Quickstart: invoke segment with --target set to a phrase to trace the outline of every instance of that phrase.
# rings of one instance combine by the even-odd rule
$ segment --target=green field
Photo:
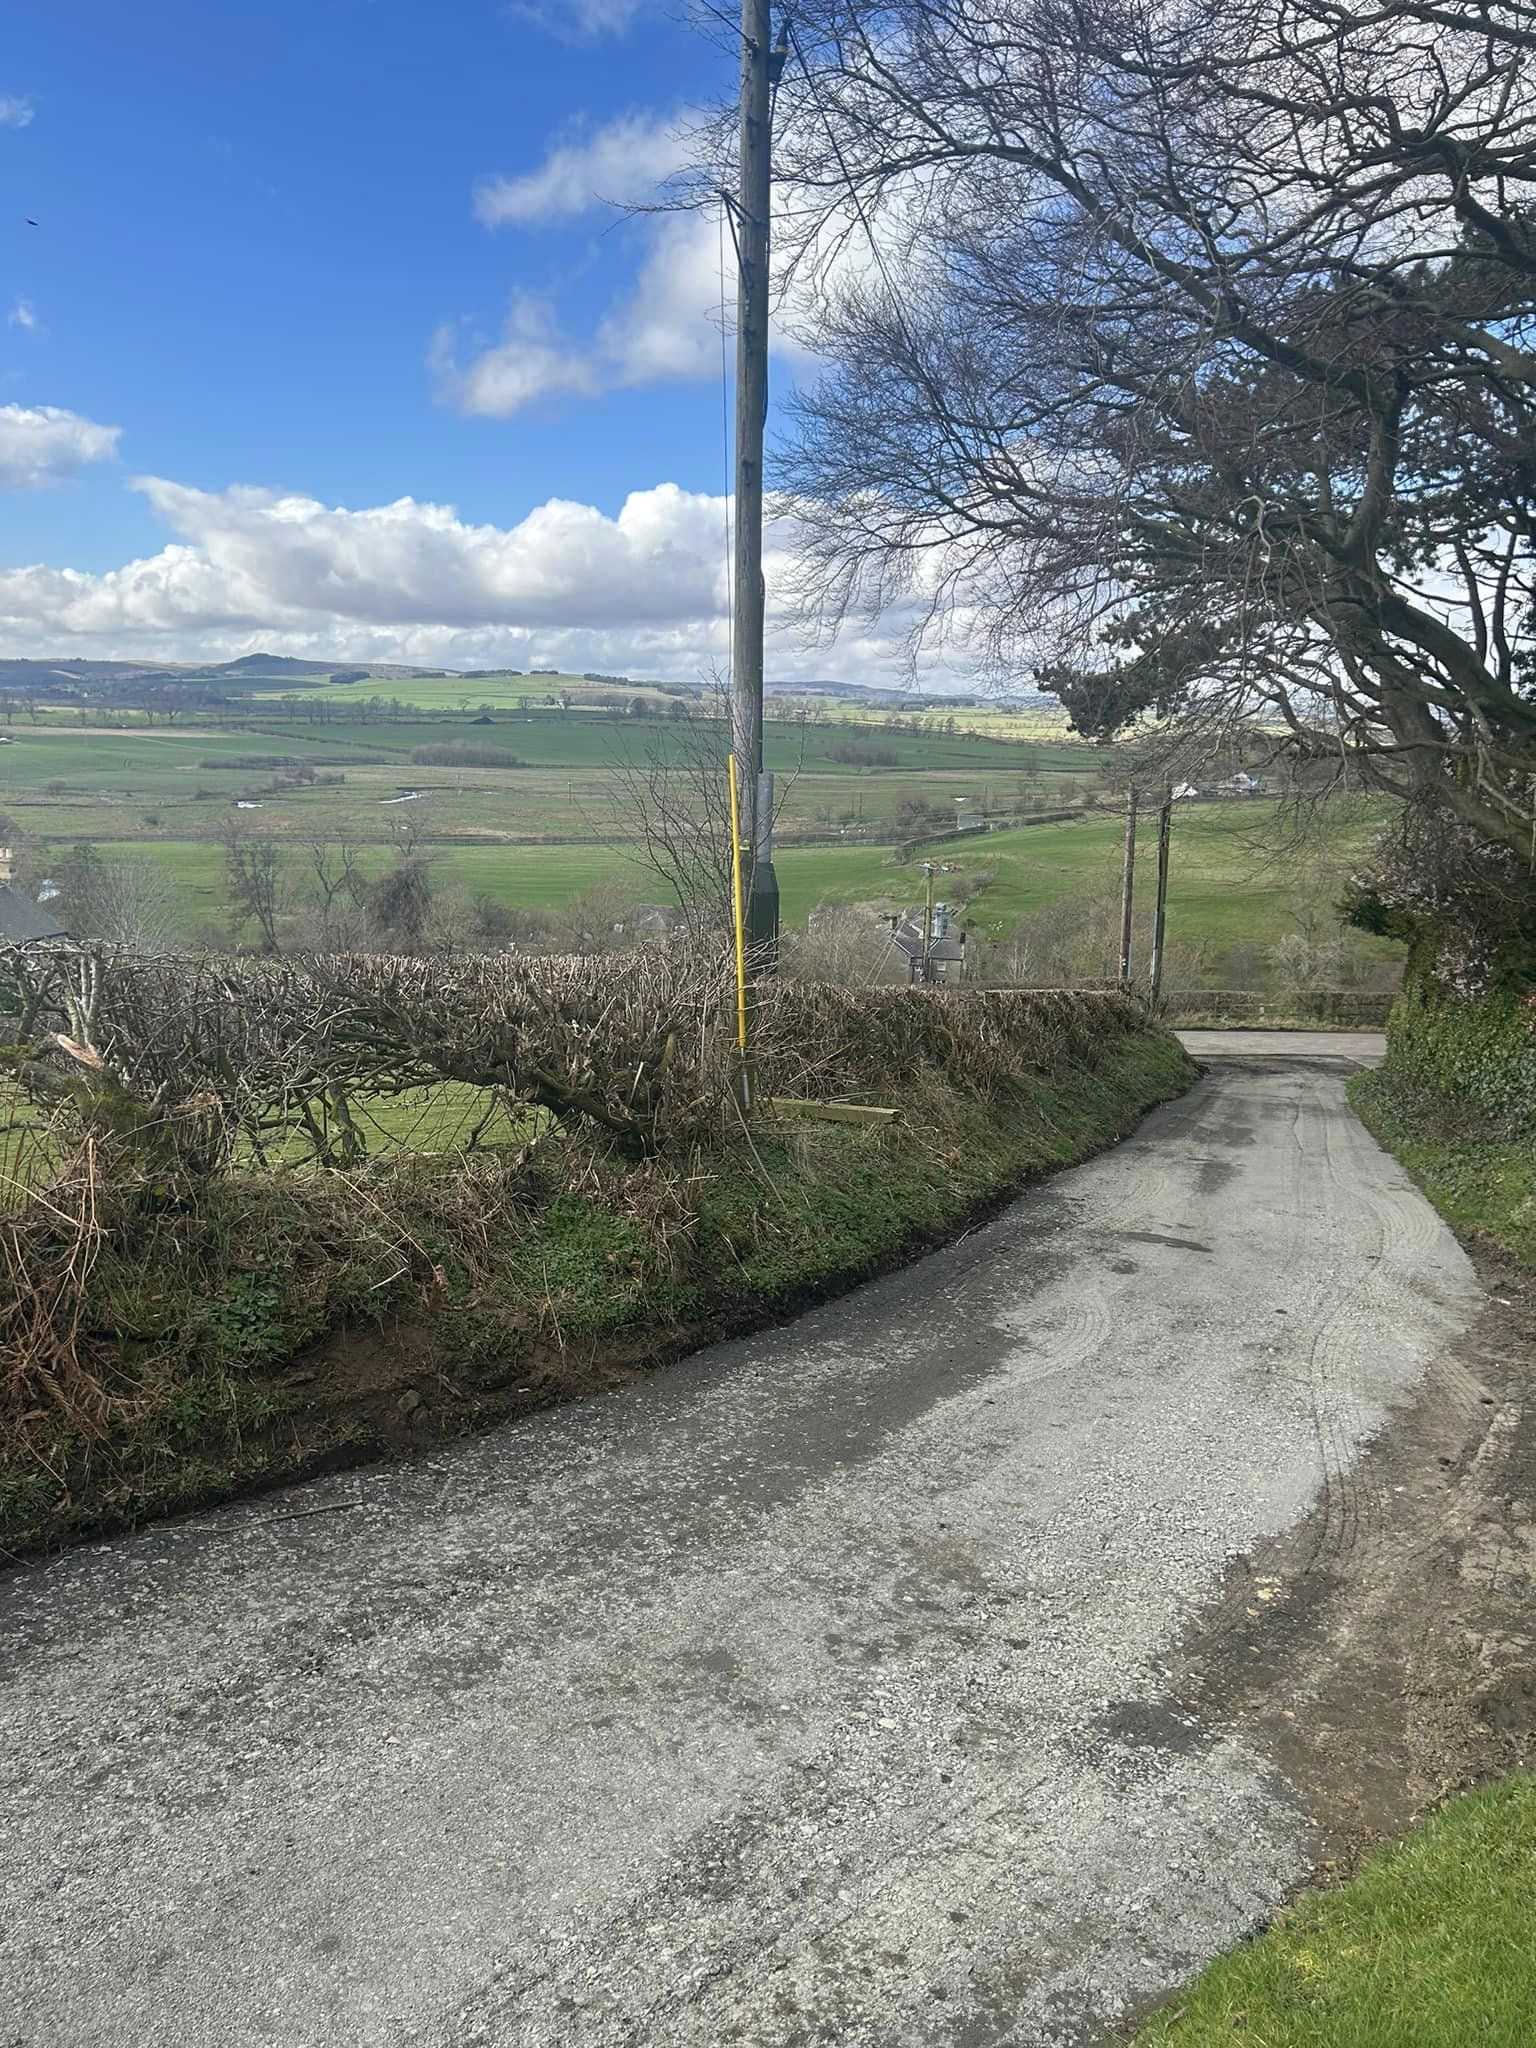
[[[559,679],[508,679],[505,701],[455,680],[398,686],[439,703],[400,708],[355,685],[276,695],[221,709],[217,725],[148,725],[141,714],[94,722],[90,710],[10,723],[0,750],[0,807],[37,878],[79,841],[156,866],[171,884],[170,925],[184,941],[214,941],[228,924],[223,835],[233,819],[282,848],[288,909],[304,908],[310,844],[348,839],[360,848],[360,872],[375,875],[394,857],[394,833],[408,820],[439,885],[524,910],[554,909],[597,887],[642,903],[665,898],[663,886],[632,859],[635,781],[680,775],[692,786],[719,735],[707,722],[672,717],[660,696],[644,716],[592,707],[592,686],[571,684],[569,709],[536,701],[559,687]],[[963,904],[963,920],[979,937],[1000,936],[1069,896],[1095,917],[1118,884],[1123,819],[1113,798],[1104,803],[1102,751],[1040,734],[1039,720],[998,712],[992,732],[944,730],[945,717],[849,719],[841,708],[768,721],[765,747],[783,799],[778,864],[785,923],[800,928],[823,902],[866,906],[873,917],[920,903],[924,854],[942,866],[936,893]],[[1182,805],[1176,814],[1169,940],[1203,950],[1201,973],[1219,974],[1235,948],[1262,949],[1301,924],[1336,926],[1331,903],[1350,856],[1364,846],[1381,812],[1355,802],[1330,811],[1331,863],[1299,876],[1272,805],[1247,801]],[[519,766],[415,762],[414,752],[447,744],[495,749]],[[1004,819],[1006,828],[945,841],[950,821]],[[1058,822],[1012,825],[1006,821],[1068,807],[1078,814]],[[916,863],[898,866],[893,842],[919,842]],[[1152,879],[1148,823],[1142,904]],[[294,765],[327,781],[292,781]]]
[[[573,710],[498,717],[483,725],[460,714],[315,725],[302,718],[258,715],[255,709],[240,729],[104,727],[64,723],[12,726],[0,753],[0,805],[31,837],[184,840],[216,837],[237,800],[261,804],[260,829],[301,842],[321,836],[387,841],[392,801],[408,789],[421,791],[420,829],[435,839],[507,841],[563,838],[590,843],[624,835],[628,812],[623,777],[695,763],[710,744],[709,729],[670,720]],[[852,828],[893,835],[901,806],[923,800],[953,816],[1015,812],[1028,803],[1059,805],[1096,784],[1102,764],[1095,750],[1079,745],[1028,745],[961,734],[860,733],[858,727],[768,723],[767,764],[781,778],[785,834]],[[416,764],[413,751],[446,742],[496,748],[524,766]],[[272,788],[285,760],[345,779],[339,785]],[[851,744],[879,754],[877,766],[836,760]]]
[[[923,899],[923,857],[942,865],[936,888],[942,899],[963,880],[981,884],[963,917],[978,932],[998,934],[1070,893],[1117,890],[1124,827],[1116,814],[1102,811],[1074,819],[933,844],[898,866],[889,846],[859,844],[788,848],[777,859],[785,923],[802,927],[815,907],[828,901],[867,905],[873,913],[913,907]],[[1254,837],[1272,816],[1267,806],[1236,802],[1191,807],[1176,818],[1169,895],[1169,939],[1186,945],[1202,938],[1215,948],[1270,944],[1295,924],[1296,878],[1254,844]],[[426,849],[439,882],[519,908],[555,908],[588,889],[611,884],[641,900],[657,900],[660,886],[622,847],[600,845],[433,845]],[[175,880],[181,934],[196,938],[221,919],[226,901],[222,850],[215,843],[126,839],[104,843],[102,850],[151,859]],[[1362,811],[1340,825],[1339,849],[1364,844],[1373,829],[1373,817]],[[365,853],[364,870],[377,872],[390,857],[382,845]],[[1151,832],[1143,845],[1143,890],[1151,888]],[[302,849],[288,856],[295,890],[302,880]]]

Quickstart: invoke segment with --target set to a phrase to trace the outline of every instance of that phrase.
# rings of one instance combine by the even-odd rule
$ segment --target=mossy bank
[[[901,1122],[881,1130],[766,1118],[737,1140],[638,1163],[595,1134],[561,1131],[516,1152],[391,1158],[347,1172],[232,1174],[208,1184],[195,1205],[166,1205],[121,1242],[103,1240],[85,1290],[80,1345],[104,1393],[95,1421],[33,1410],[25,1438],[0,1461],[0,1545],[11,1560],[316,1472],[408,1452],[617,1384],[714,1338],[770,1322],[942,1242],[1035,1176],[1078,1161],[1126,1134],[1146,1110],[1187,1088],[1195,1068],[1171,1035],[1124,1019],[1093,1046],[976,1092],[933,1071],[903,1088]]]
[[[1460,1233],[1514,1257],[1522,1265],[1536,1271],[1536,993],[1502,988],[1473,999],[1444,994],[1423,981],[1410,985],[1389,1022],[1387,1058],[1377,1070],[1357,1077],[1350,1090],[1354,1108],[1376,1137],[1397,1155],[1431,1201]]]

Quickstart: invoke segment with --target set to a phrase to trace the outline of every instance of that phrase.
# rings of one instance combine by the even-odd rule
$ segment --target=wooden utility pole
[[[751,856],[746,915],[748,941],[758,965],[772,965],[778,937],[778,889],[772,861],[772,784],[764,772],[763,719],[765,593],[762,564],[763,518],[763,456],[768,392],[769,248],[771,177],[772,76],[784,59],[770,49],[770,0],[742,0],[739,135],[739,193],[733,212],[738,261],[735,451],[734,652],[732,687],[732,747],[738,766],[742,836]]]
[[[1128,990],[1131,982],[1132,952],[1132,917],[1137,809],[1137,795],[1134,786],[1128,789],[1122,888],[1122,900],[1119,969],[1119,985],[1124,990]]]
[[[1165,785],[1158,823],[1157,874],[1156,899],[1150,971],[1150,1001],[1155,1011],[1160,999],[1163,972],[1172,807],[1172,788]]]

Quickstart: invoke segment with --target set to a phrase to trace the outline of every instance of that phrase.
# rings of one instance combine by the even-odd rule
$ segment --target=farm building
[[[69,934],[48,911],[10,883],[0,883],[0,944],[19,945],[67,939]]]

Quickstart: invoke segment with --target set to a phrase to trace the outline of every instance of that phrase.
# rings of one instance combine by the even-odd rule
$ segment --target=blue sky
[[[625,659],[640,672],[699,665],[721,646],[723,488],[717,225],[708,219],[624,220],[596,197],[642,198],[685,150],[687,110],[734,92],[734,53],[648,0],[451,0],[269,0],[267,5],[79,0],[12,9],[0,62],[0,635],[5,651],[197,655],[272,645],[431,660]]]

